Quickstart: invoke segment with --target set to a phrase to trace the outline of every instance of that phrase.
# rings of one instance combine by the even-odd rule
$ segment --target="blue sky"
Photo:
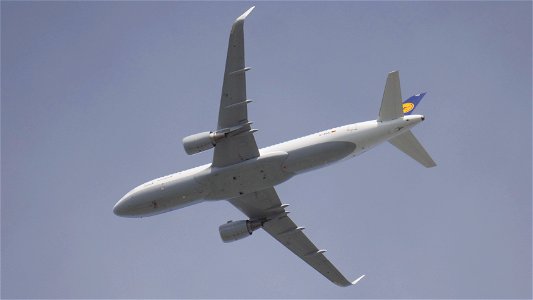
[[[532,31],[531,2],[146,2],[1,2],[1,298],[455,298],[531,298],[532,191],[532,122]],[[113,216],[112,205],[134,186],[151,179],[211,161],[212,152],[187,157],[180,142],[185,135],[215,129],[229,31],[233,20],[252,5],[257,5],[245,25],[248,95],[254,101],[249,107],[249,118],[259,130],[255,135],[260,148],[327,128],[376,118],[387,73],[399,69],[404,98],[423,91],[429,92],[416,110],[428,119],[413,131],[439,165],[427,170],[387,143],[352,160],[300,176],[277,187],[282,202],[291,204],[292,218],[320,248],[327,248],[327,256],[348,278],[368,274],[356,287],[340,288],[329,282],[265,233],[258,230],[252,237],[228,245],[220,242],[218,225],[245,217],[225,201],[205,203],[151,218],[126,219]]]

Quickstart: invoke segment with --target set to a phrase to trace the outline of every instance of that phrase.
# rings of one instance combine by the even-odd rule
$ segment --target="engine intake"
[[[204,132],[188,136],[183,139],[183,145],[186,153],[190,155],[198,153],[215,147],[218,142],[224,138],[246,133],[253,133],[257,131],[256,129],[251,129],[250,126],[253,122],[246,122],[232,127],[220,129],[216,131]]]
[[[225,137],[225,133],[211,132],[204,132],[192,135],[191,135],[184,138],[182,142],[186,153],[190,155],[205,151],[214,147],[216,143]]]
[[[222,241],[226,243],[242,239],[251,235],[253,231],[257,230],[258,228],[262,227],[262,221],[239,220],[241,221],[230,221],[223,225],[219,226],[219,231]]]

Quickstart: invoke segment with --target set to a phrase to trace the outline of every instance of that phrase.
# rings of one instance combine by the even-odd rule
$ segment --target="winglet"
[[[232,34],[237,30],[242,32],[244,21],[245,19],[251,12],[255,7],[256,6],[253,6],[250,8],[235,20],[232,27],[231,34]]]
[[[256,6],[253,6],[250,8],[240,16],[236,19],[235,23],[244,21],[244,20],[251,12],[255,7]]]
[[[362,275],[355,280],[351,282],[349,281],[341,274],[341,281],[339,281],[333,280],[328,277],[332,282],[341,287],[347,287],[352,286],[356,284],[362,279],[366,276],[364,275]]]
[[[361,276],[352,282],[350,283],[353,285],[357,284],[359,281],[365,277],[365,275],[363,275]]]

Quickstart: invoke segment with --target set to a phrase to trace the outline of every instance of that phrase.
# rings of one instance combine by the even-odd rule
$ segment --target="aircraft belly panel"
[[[188,177],[166,182],[154,183],[153,186],[144,188],[143,190],[136,193],[131,197],[134,199],[135,207],[135,214],[141,216],[149,216],[158,214],[185,207],[199,202],[203,197],[205,192],[201,185],[196,182],[193,177]]]
[[[287,152],[276,152],[266,154],[254,159],[249,160],[239,164],[221,168],[212,168],[210,174],[204,175],[199,179],[201,183],[209,187],[209,192],[206,198],[212,200],[233,198],[242,195],[272,187],[289,179],[293,174],[285,172],[282,168],[283,163],[287,157]]]
[[[345,141],[331,141],[307,146],[290,151],[288,157],[283,166],[287,172],[296,173],[300,173],[324,166],[342,159],[354,152],[356,148],[356,144]]]

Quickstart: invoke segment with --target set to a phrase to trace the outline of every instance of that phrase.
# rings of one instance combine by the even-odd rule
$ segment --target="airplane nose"
[[[113,208],[113,213],[118,216],[126,216],[128,211],[127,203],[128,197],[124,197],[118,201]]]

